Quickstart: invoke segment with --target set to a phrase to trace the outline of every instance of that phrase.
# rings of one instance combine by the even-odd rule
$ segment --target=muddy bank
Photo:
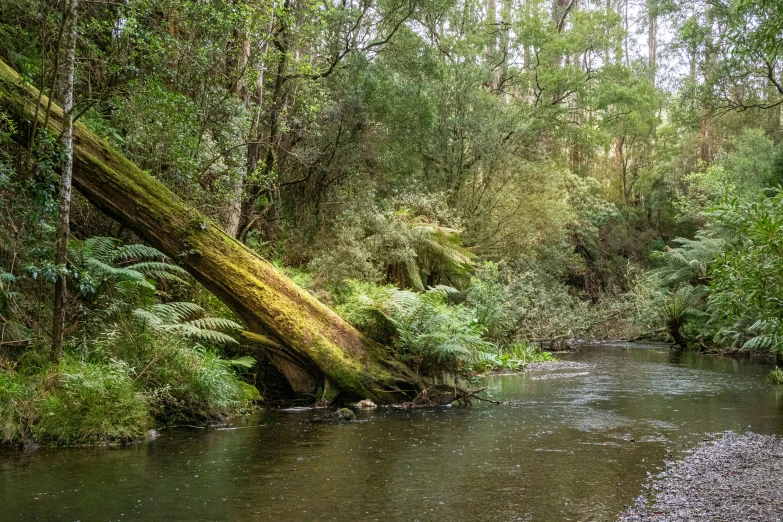
[[[681,461],[667,463],[665,470],[653,478],[647,487],[652,500],[648,502],[645,494],[636,499],[636,505],[621,516],[618,522],[662,521],[671,522],[700,521],[783,521],[783,439],[750,433],[742,435],[730,432],[716,441],[703,443]]]

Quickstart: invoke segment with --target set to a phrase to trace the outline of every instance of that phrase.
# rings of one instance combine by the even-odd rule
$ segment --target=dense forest
[[[212,422],[250,410],[257,402],[293,399],[324,404],[369,398],[381,403],[418,399],[431,383],[504,369],[512,372],[578,340],[665,340],[681,349],[773,355],[783,352],[783,52],[783,3],[771,0],[517,0],[185,1],[0,0],[0,444],[17,445],[26,440],[63,445],[139,439],[156,425],[185,421]]]

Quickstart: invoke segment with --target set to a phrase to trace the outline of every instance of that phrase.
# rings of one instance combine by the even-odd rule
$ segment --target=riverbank
[[[655,499],[649,502],[644,494],[637,499],[635,507],[627,511],[619,518],[619,522],[635,522],[658,521],[674,522],[687,521],[774,521],[783,520],[783,438],[750,433],[741,435],[729,431],[717,441],[704,442],[689,455],[680,461],[667,463],[666,469],[658,475],[646,486]]]

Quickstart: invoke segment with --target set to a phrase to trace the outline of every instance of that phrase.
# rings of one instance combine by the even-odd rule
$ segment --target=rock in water
[[[341,422],[351,422],[356,420],[356,416],[354,412],[347,408],[340,408],[336,410],[331,412],[321,417],[314,418],[312,422],[328,423]]]
[[[355,404],[355,407],[365,409],[372,409],[377,408],[377,405],[372,401],[368,399],[364,399]]]

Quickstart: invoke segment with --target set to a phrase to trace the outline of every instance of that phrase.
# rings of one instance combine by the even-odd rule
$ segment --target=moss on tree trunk
[[[74,155],[73,184],[92,204],[129,227],[151,244],[171,257],[238,315],[251,331],[269,342],[256,343],[272,352],[273,359],[296,391],[312,393],[328,379],[328,386],[351,398],[367,398],[384,403],[406,400],[422,388],[420,378],[402,363],[392,358],[383,347],[366,338],[329,309],[239,242],[226,234],[208,218],[189,206],[153,177],[143,171],[80,123],[75,123],[73,131]],[[39,120],[39,125],[43,125],[48,99],[22,80],[16,72],[0,60],[0,105],[23,121]],[[60,134],[63,122],[63,111],[53,103],[47,123],[49,133]]]

